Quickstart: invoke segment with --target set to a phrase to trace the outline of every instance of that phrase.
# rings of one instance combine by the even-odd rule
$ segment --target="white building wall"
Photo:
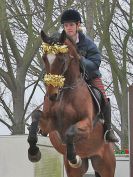
[[[0,136],[0,177],[63,177],[63,171],[64,173],[63,166],[63,160],[62,156],[57,153],[49,141],[49,139],[41,136],[38,136],[38,145],[40,149],[42,156],[41,160],[37,163],[33,163],[28,160],[28,151],[29,145],[27,141],[27,135],[20,135],[16,136],[12,135],[14,136]]]
[[[38,137],[38,145],[41,151],[42,155],[42,157],[40,161],[36,163],[32,163],[28,160],[28,156],[27,154],[29,146],[27,142],[27,135],[19,135],[17,136],[0,136],[0,177],[66,177],[66,174],[63,165],[63,157],[54,149],[49,141],[49,139],[41,136]],[[118,156],[117,154],[116,159],[116,170],[115,177],[129,177],[129,156],[125,155]],[[90,162],[89,160],[89,169],[85,177],[94,177],[94,172]]]
[[[34,175],[34,167],[32,163],[30,163],[27,157],[28,143],[26,143],[27,139],[27,136],[1,136],[0,139],[0,177],[33,177]]]

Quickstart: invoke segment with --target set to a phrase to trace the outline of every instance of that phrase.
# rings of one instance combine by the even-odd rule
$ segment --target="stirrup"
[[[106,138],[107,135],[110,130],[106,130],[106,132],[104,134],[104,141],[107,142],[108,142]]]
[[[107,143],[112,142],[113,143],[118,142],[120,141],[116,138],[112,128],[108,130],[106,130],[106,132],[104,134],[104,141]],[[113,134],[111,134],[115,137],[113,138],[109,137],[108,139],[107,135],[112,131]]]

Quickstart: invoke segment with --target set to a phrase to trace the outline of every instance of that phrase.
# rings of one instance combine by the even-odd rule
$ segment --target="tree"
[[[128,3],[129,2],[120,1],[116,0],[111,2],[108,0],[104,1],[96,1],[96,8],[95,12],[96,22],[96,26],[100,40],[104,49],[106,49],[106,59],[108,62],[111,68],[113,87],[114,94],[116,99],[120,114],[121,124],[121,131],[119,130],[114,126],[113,126],[115,130],[119,136],[121,140],[121,147],[123,148],[127,148],[128,146],[128,84],[129,80],[128,79],[128,75],[129,57],[131,60],[131,46],[132,24],[132,2]],[[129,11],[129,12],[125,9],[124,11],[125,5]]]
[[[70,7],[73,1],[58,1],[56,2],[52,0],[39,2],[36,0],[21,0],[17,1],[13,0],[5,1],[7,0],[2,0],[0,3],[0,36],[1,44],[0,49],[1,53],[0,76],[0,81],[2,84],[2,89],[0,93],[0,102],[1,108],[5,111],[8,121],[6,121],[1,115],[0,121],[8,127],[12,134],[23,134],[25,131],[25,126],[26,114],[29,104],[28,100],[26,106],[25,99],[25,95],[29,86],[34,85],[34,88],[36,88],[37,84],[42,77],[42,63],[39,48],[41,44],[41,40],[39,35],[41,28],[47,33],[51,33],[59,28],[58,21],[60,12],[62,9],[62,3],[66,9],[66,7]],[[6,93],[12,100],[9,108],[9,102],[4,98]],[[31,74],[35,74],[33,80],[29,83],[28,81]],[[31,100],[33,93],[31,93],[31,97],[28,98]],[[37,79],[37,81],[34,80]]]
[[[0,38],[1,42],[0,49],[0,80],[1,84],[0,95],[0,102],[1,110],[5,111],[7,117],[6,121],[1,115],[0,121],[4,124],[11,130],[12,134],[21,134],[25,132],[24,128],[29,116],[26,117],[35,89],[39,87],[41,91],[42,83],[41,81],[44,68],[39,49],[41,44],[40,31],[42,28],[46,33],[50,34],[60,29],[60,15],[63,10],[71,7],[79,10],[83,20],[83,25],[86,29],[87,33],[95,40],[96,40],[102,53],[102,58],[104,62],[110,66],[111,78],[110,90],[114,93],[120,115],[120,125],[121,129],[117,127],[116,123],[112,125],[120,138],[122,143],[122,148],[127,147],[128,132],[127,119],[128,115],[127,102],[127,90],[129,83],[133,82],[133,73],[131,68],[133,64],[132,59],[133,55],[131,46],[132,42],[132,12],[133,2],[114,0],[115,1],[103,0],[97,0],[93,1],[89,0],[78,0],[78,2],[73,0],[61,0],[55,1],[51,0],[47,1],[28,0],[20,0],[16,2],[15,0],[10,0],[8,1],[4,0],[0,2]],[[26,101],[25,96],[30,87],[32,87],[33,91]],[[8,95],[9,99],[5,99]]]

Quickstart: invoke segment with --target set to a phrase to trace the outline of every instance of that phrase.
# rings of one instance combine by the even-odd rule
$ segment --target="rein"
[[[61,102],[64,92],[65,91],[69,89],[71,89],[71,90],[76,88],[78,84],[83,82],[84,81],[82,77],[80,78],[75,82],[70,85],[63,86],[62,88],[59,88],[59,91],[57,95],[57,100],[61,99],[60,100]]]
[[[61,88],[62,90],[69,89],[73,89],[77,87],[77,84],[82,83],[84,81],[83,78],[84,77],[81,77],[79,78],[74,82],[70,85],[67,85]]]

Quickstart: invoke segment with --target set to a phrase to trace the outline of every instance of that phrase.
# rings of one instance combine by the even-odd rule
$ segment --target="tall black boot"
[[[105,131],[104,136],[105,141],[110,142],[118,142],[119,141],[116,137],[112,128],[111,127],[111,106],[109,98],[108,101],[105,105],[103,109],[104,123],[104,133]]]

